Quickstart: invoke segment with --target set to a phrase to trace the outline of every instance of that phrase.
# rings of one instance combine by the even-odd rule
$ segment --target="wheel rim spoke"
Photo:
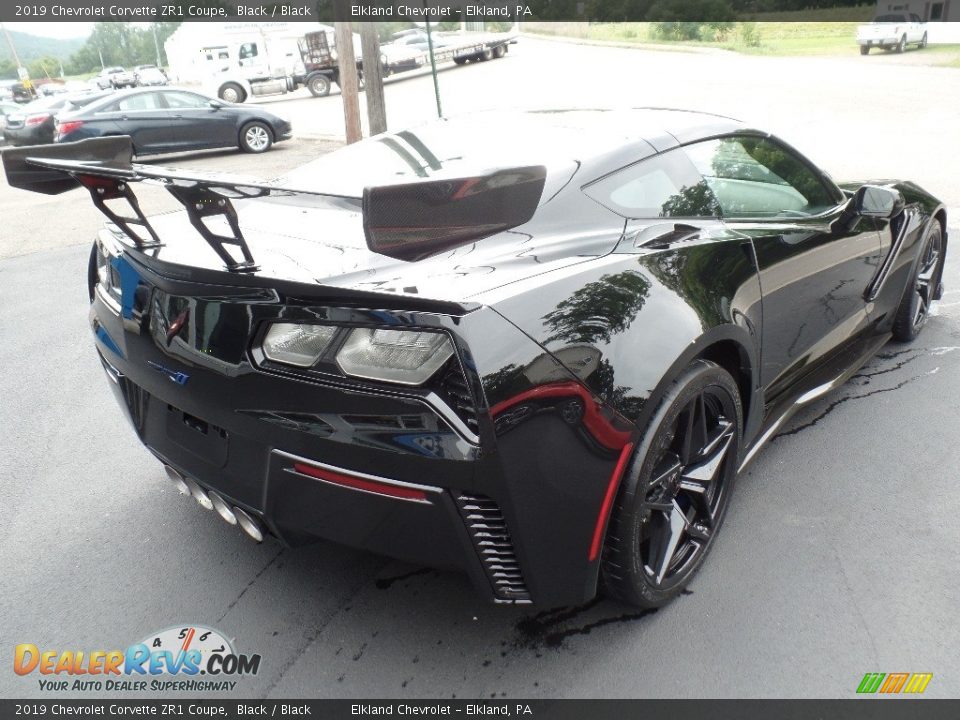
[[[677,476],[682,471],[683,466],[678,457],[672,453],[668,453],[653,471],[648,487],[650,489],[663,486]]]
[[[663,526],[657,534],[657,542],[652,557],[655,563],[653,570],[656,584],[661,584],[668,571],[687,526],[687,520],[683,511],[677,503],[673,501],[670,511],[664,514]]]
[[[915,326],[920,325],[926,318],[932,301],[933,289],[933,281],[939,262],[939,243],[931,241],[924,254],[921,267],[917,274],[915,282],[915,289],[917,296],[917,303],[913,321]]]
[[[703,460],[695,464],[688,466],[683,470],[680,488],[696,491],[702,491],[704,485],[712,482],[716,476],[719,469],[725,459],[734,435],[732,423],[723,421],[714,432],[713,436],[699,453]]]

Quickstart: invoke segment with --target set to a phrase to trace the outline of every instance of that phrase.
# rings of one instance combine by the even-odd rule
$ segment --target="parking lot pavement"
[[[960,111],[960,69],[917,65],[910,61],[922,52],[861,57],[852,41],[849,56],[803,57],[756,57],[727,52],[703,54],[582,45],[524,37],[504,58],[488,62],[443,66],[439,81],[443,112],[447,117],[490,108],[652,106],[703,110],[738,118],[781,135],[840,180],[885,177],[894,172],[914,180],[953,206],[960,206],[960,189],[953,164],[932,159],[960,157],[960,134],[955,130]],[[343,136],[342,100],[339,94],[315,99],[304,90],[295,95],[257,99],[259,103],[292,120],[295,132],[303,136]],[[436,103],[429,73],[410,78],[392,77],[385,90],[389,127],[396,130],[436,118]]]
[[[5,511],[0,533],[0,614],[6,646],[26,641],[50,649],[121,649],[163,628],[196,622],[221,629],[241,652],[262,654],[260,674],[239,680],[233,697],[315,697],[851,697],[865,671],[933,672],[927,697],[960,695],[955,548],[960,542],[956,396],[960,395],[960,263],[955,247],[948,252],[947,294],[915,345],[890,345],[852,380],[798,415],[741,476],[722,535],[689,593],[655,614],[642,614],[606,601],[552,612],[485,606],[464,577],[407,566],[327,543],[286,550],[270,540],[258,546],[172,488],[155,459],[139,445],[108,390],[90,340],[85,283],[88,243],[101,221],[79,190],[54,200],[0,187],[0,339],[0,491]],[[876,102],[869,86],[858,101],[838,82],[826,104],[809,95],[812,79],[799,77],[791,106],[767,112],[812,138],[815,121],[824,137],[818,156],[838,150],[823,128],[858,127],[845,133],[850,147],[861,147],[860,133],[890,137],[905,111],[894,102],[888,114],[870,114]],[[912,155],[886,144],[884,150],[836,158],[857,175],[903,173],[944,195],[957,190],[936,185],[949,169],[947,150]],[[258,158],[226,153],[170,163],[270,177],[329,146],[297,140]],[[919,146],[951,147],[958,137],[933,126],[950,97],[912,116]],[[36,679],[2,672],[0,697],[43,697]],[[960,202],[950,201],[952,239],[960,238]],[[653,72],[637,82],[663,87]],[[470,67],[447,74],[470,79]]]
[[[606,601],[552,613],[488,606],[479,601],[465,577],[410,567],[327,543],[286,550],[270,539],[259,546],[176,492],[120,414],[94,354],[86,320],[85,245],[0,260],[0,305],[3,309],[0,351],[0,491],[6,513],[0,532],[0,608],[6,644],[29,642],[48,648],[122,648],[162,628],[198,622],[223,630],[241,651],[263,655],[261,673],[239,681],[236,694],[247,697],[474,697],[851,696],[865,671],[933,671],[926,696],[948,697],[960,694],[955,547],[960,543],[956,401],[960,387],[960,259],[952,253],[947,272],[948,293],[915,345],[890,345],[851,381],[798,416],[741,477],[722,535],[689,593],[655,614],[645,615]],[[0,696],[43,696],[35,679],[0,672]]]
[[[0,182],[0,223],[0,259],[81,243],[91,243],[104,218],[90,202],[89,195],[77,190],[61,195],[44,196],[11,189],[4,180]],[[203,168],[263,179],[271,179],[305,163],[341,145],[339,140],[298,139],[279,143],[269,153],[254,156],[234,150],[184,155],[163,156],[145,162],[188,168]],[[180,209],[180,205],[162,187],[143,183],[136,189],[145,212],[152,213]]]

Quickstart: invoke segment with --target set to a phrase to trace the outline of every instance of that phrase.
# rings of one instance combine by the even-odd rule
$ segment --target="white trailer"
[[[171,77],[178,82],[200,83],[208,93],[228,102],[241,103],[251,97],[284,94],[306,86],[315,97],[329,94],[332,84],[339,83],[334,27],[319,23],[282,22],[278,23],[184,23],[165,44]],[[503,57],[518,38],[515,34],[465,32],[461,33],[434,33],[433,40],[435,61],[461,64]],[[421,30],[404,31],[394,42],[382,45],[380,60],[385,76],[430,65],[427,35]],[[362,53],[360,36],[353,33],[354,52],[362,79]]]
[[[510,45],[517,43],[517,35],[513,33],[468,32],[455,33],[433,33],[432,38],[434,61],[438,64],[451,61],[459,65],[474,61],[485,61],[503,57],[509,50]],[[416,69],[430,64],[429,42],[426,31],[418,28],[397,32],[393,42],[381,46],[381,60],[385,75]]]
[[[252,96],[275,95],[297,90],[306,74],[303,52],[304,35],[321,36],[329,48],[334,48],[334,30],[332,26],[317,23],[279,22],[275,23],[184,23],[168,40],[165,45],[171,75],[177,82],[198,83],[209,93],[229,102],[242,102]],[[360,37],[353,34],[355,53],[360,54]]]

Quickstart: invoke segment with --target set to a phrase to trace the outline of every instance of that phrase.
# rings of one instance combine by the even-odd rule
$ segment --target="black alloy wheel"
[[[893,338],[903,342],[910,342],[917,337],[929,317],[931,306],[935,298],[939,281],[940,267],[942,256],[942,232],[939,222],[934,220],[921,252],[914,277],[904,296],[898,309],[893,328]]]
[[[647,429],[623,480],[610,521],[601,565],[606,588],[615,598],[638,607],[658,607],[676,597],[690,581],[713,543],[722,522],[737,473],[742,432],[742,412],[738,386],[728,372],[711,362],[699,359],[686,369],[674,382]]]

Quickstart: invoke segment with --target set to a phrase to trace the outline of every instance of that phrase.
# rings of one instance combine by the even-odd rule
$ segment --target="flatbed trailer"
[[[468,32],[455,35],[440,33],[434,34],[434,60],[437,64],[451,62],[462,65],[472,61],[486,61],[503,57],[509,50],[510,45],[518,43],[516,34],[496,33],[472,33]],[[429,49],[425,48],[406,54],[399,53],[400,47],[391,53],[389,45],[381,48],[381,62],[385,75],[416,69],[430,64],[430,56]]]
[[[224,73],[218,77],[216,94],[222,99],[232,102],[242,102],[251,96],[284,94],[305,87],[316,97],[328,96],[334,83],[340,85],[338,57],[328,31],[309,32],[297,41],[303,67],[302,71],[288,74],[278,73],[274,76],[253,78]],[[435,35],[434,59],[436,63],[453,62],[460,65],[473,61],[485,61],[503,57],[517,40],[516,34],[496,33],[468,33],[454,35],[439,33]],[[381,46],[380,60],[384,77],[430,65],[429,49],[405,48],[394,45]],[[357,66],[361,85],[363,89],[363,59],[357,58]]]

